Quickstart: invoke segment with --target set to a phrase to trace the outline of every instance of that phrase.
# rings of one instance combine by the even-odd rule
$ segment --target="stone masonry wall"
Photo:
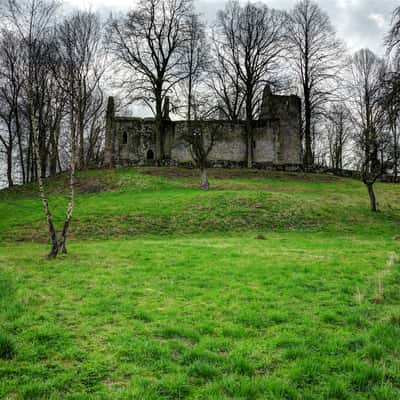
[[[301,164],[300,117],[300,99],[296,96],[280,96],[272,95],[269,88],[265,88],[260,115],[260,119],[256,121],[253,133],[253,160],[255,167],[259,168],[273,165],[278,166],[295,166]],[[121,117],[114,115],[113,101],[110,97],[107,115],[107,124],[105,158],[107,165],[148,165],[154,163],[155,145],[154,119]],[[209,155],[210,164],[222,166],[241,166],[246,164],[246,138],[244,122],[233,123],[229,121],[205,121],[206,135],[209,127],[214,129],[217,124],[219,128],[215,143]],[[192,160],[190,148],[184,137],[187,130],[187,122],[165,120],[166,127],[164,135],[164,152],[167,159],[162,164],[190,164]]]
[[[145,165],[150,155],[150,159],[154,159],[155,149],[154,119],[128,118],[116,117],[114,130],[115,134],[114,148],[115,156],[115,161],[117,165]]]

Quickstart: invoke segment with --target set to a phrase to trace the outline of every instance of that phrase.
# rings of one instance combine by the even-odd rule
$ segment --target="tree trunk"
[[[38,174],[40,174],[42,178],[45,178],[47,174],[47,167],[48,151],[46,143],[46,136],[42,126],[43,125],[39,123],[38,122],[36,127],[38,136],[37,137],[37,146],[39,151],[36,155],[36,162],[39,167],[39,171]]]
[[[155,122],[155,143],[156,147],[155,152],[155,157],[156,161],[160,164],[163,158],[162,143],[162,118],[160,114],[160,116],[156,115]]]
[[[252,168],[253,162],[253,139],[252,132],[251,123],[247,123],[246,126],[247,146],[247,168]]]
[[[397,182],[398,175],[399,151],[398,147],[398,142],[397,125],[395,125],[394,130],[394,167],[393,171],[394,177],[394,182]]]
[[[71,112],[71,147],[70,170],[70,196],[67,209],[66,216],[64,222],[63,228],[60,239],[59,246],[59,251],[66,255],[67,249],[66,245],[68,229],[72,218],[73,210],[74,206],[75,188],[75,179],[76,157],[76,134],[75,127],[73,119],[73,112]]]
[[[13,179],[12,176],[12,162],[10,160],[9,153],[7,156],[7,174],[8,186],[11,187],[14,185]]]
[[[19,120],[18,113],[19,112],[16,112],[15,119],[16,128],[17,140],[19,155],[19,159],[22,177],[22,182],[23,184],[27,183],[26,173],[23,150],[22,141],[22,137]]]
[[[31,170],[32,160],[32,129],[29,134],[28,145],[26,156],[26,183],[30,183],[33,181],[32,176]]]
[[[10,142],[6,149],[7,155],[7,174],[8,186],[11,187],[14,185],[12,175],[12,143]]]
[[[200,168],[201,178],[201,186],[200,184],[201,189],[206,191],[209,190],[209,184],[207,170],[204,166],[203,168]]]
[[[310,62],[309,49],[310,42],[309,41],[309,26],[307,22],[305,31],[304,46],[304,79],[303,83],[304,101],[305,125],[305,143],[304,166],[306,169],[310,169],[314,164],[312,149],[311,124],[312,111],[311,102],[311,96],[309,62]]]
[[[310,100],[308,95],[306,95],[305,98],[305,105],[304,103],[305,111],[305,147],[304,164],[307,169],[311,168],[313,165],[314,160],[313,159],[312,147],[311,126],[311,107]]]
[[[78,115],[78,125],[79,145],[79,169],[83,169],[85,166],[85,162],[84,141],[84,122],[82,112],[83,111],[79,110]]]
[[[68,229],[71,221],[73,212],[74,204],[74,197],[75,193],[74,184],[75,167],[74,167],[71,162],[70,183],[70,197],[67,209],[66,217],[65,218],[63,227],[58,248],[60,249],[58,250],[64,254],[68,253],[67,252],[67,248],[66,246]]]
[[[57,151],[58,151],[56,143],[56,138],[55,136],[56,134],[54,130],[50,135],[50,147],[51,151],[50,153],[49,168],[49,172],[50,176],[54,177],[56,175],[57,171]]]
[[[370,205],[371,211],[376,212],[377,212],[377,208],[376,199],[374,191],[373,184],[369,183],[368,182],[367,187],[370,201]]]
[[[247,155],[247,167],[252,169],[253,159],[253,123],[252,100],[252,88],[248,86],[246,96],[246,123]]]
[[[155,126],[155,143],[156,141],[155,158],[159,164],[164,157],[163,152],[163,145],[162,141],[163,131],[163,126],[162,103],[162,91],[161,87],[158,87],[155,92],[156,105]]]
[[[37,173],[38,184],[39,186],[39,191],[43,206],[46,218],[51,245],[51,250],[48,255],[48,259],[52,259],[57,257],[58,251],[58,244],[57,237],[52,217],[44,187],[42,176],[40,173]],[[38,142],[38,130],[35,115],[31,115],[32,133],[32,144],[37,160],[40,160],[40,156]],[[39,168],[39,163],[36,163],[36,167]]]

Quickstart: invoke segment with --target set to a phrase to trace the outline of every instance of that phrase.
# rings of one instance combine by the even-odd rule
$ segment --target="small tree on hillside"
[[[185,139],[190,146],[190,151],[194,162],[200,173],[200,186],[202,190],[208,190],[210,186],[209,183],[207,170],[208,166],[208,157],[214,145],[217,140],[218,134],[221,128],[219,121],[208,121],[204,119],[197,119],[191,122],[190,127],[185,135]]]
[[[371,211],[377,211],[376,197],[374,191],[374,182],[382,175],[384,160],[380,159],[380,155],[384,154],[385,147],[387,143],[387,133],[385,130],[385,123],[384,112],[381,106],[381,97],[382,77],[384,74],[384,62],[371,51],[367,49],[362,49],[353,55],[350,60],[350,72],[349,89],[354,111],[355,133],[355,142],[360,150],[359,155],[361,162],[361,179],[366,186],[368,191],[370,202]]]

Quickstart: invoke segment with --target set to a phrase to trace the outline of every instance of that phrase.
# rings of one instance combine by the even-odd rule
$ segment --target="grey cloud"
[[[347,45],[350,51],[355,51],[361,48],[367,47],[381,55],[384,53],[383,40],[384,36],[389,29],[391,17],[394,8],[400,5],[398,0],[317,0],[317,2],[324,11],[329,15],[338,35]],[[105,14],[111,12],[116,13],[127,9],[135,4],[132,0],[91,0],[92,7],[100,11]],[[203,14],[205,19],[209,22],[213,22],[218,10],[224,8],[225,0],[194,0],[197,10]],[[295,4],[297,0],[264,0],[263,2],[269,6],[275,8],[290,10]],[[74,5],[82,6],[82,2],[79,0],[71,0]]]
[[[339,37],[343,39],[347,45],[350,51],[355,51],[360,48],[367,47],[379,54],[384,53],[383,44],[383,38],[389,28],[392,13],[395,7],[399,5],[398,0],[319,0],[317,2],[320,6],[330,17]],[[224,7],[225,2],[221,0],[214,1],[208,0],[198,0],[196,3],[198,10],[203,13],[207,20],[213,20],[217,10]],[[296,0],[270,0],[264,2],[270,7],[289,10],[296,4]]]

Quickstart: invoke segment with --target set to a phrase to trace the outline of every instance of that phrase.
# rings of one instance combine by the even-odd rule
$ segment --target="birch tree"
[[[56,3],[43,0],[31,0],[25,1],[9,0],[7,10],[7,18],[11,28],[17,35],[21,44],[21,52],[23,52],[24,89],[29,115],[33,150],[36,160],[40,160],[39,138],[43,133],[43,128],[40,123],[40,115],[43,102],[43,96],[49,95],[49,91],[44,91],[42,85],[50,79],[54,70],[54,65],[57,61],[54,37],[55,30],[53,25],[58,7]],[[37,176],[40,195],[47,224],[51,247],[48,257],[50,259],[57,257],[59,252],[66,253],[66,237],[73,210],[74,200],[75,152],[75,136],[71,132],[70,181],[70,195],[60,241],[58,239],[42,173],[38,172]],[[35,167],[39,168],[38,162]]]

